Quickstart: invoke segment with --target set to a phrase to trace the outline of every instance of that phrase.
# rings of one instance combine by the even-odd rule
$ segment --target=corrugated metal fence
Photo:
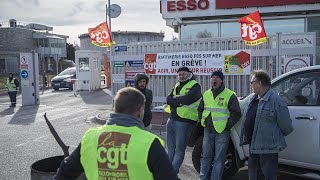
[[[251,49],[251,60],[252,64],[251,66],[252,70],[259,69],[263,69],[268,72],[271,78],[277,77],[282,74],[282,66],[284,57],[289,56],[309,56],[311,60],[311,65],[314,65],[316,49],[315,48],[315,33],[306,33],[302,34],[296,34],[297,37],[308,34],[314,35],[314,47],[292,48],[281,49],[280,40],[281,34],[268,37],[268,42],[257,46],[252,47],[246,46],[241,38],[218,38],[200,39],[179,41],[157,42],[151,42],[130,44],[126,44],[128,50],[124,52],[113,52],[110,64],[112,74],[124,74],[124,67],[114,67],[114,61],[123,61],[144,60],[144,53],[162,53],[179,52],[202,51],[215,51],[236,50]],[[176,76],[168,75],[150,75],[150,80],[148,86],[153,92],[154,100],[153,107],[165,104],[165,98],[171,91],[177,80]],[[224,80],[225,86],[236,92],[238,96],[247,96],[250,92],[250,84],[249,75],[226,75]],[[196,79],[201,85],[203,92],[210,88],[210,76],[206,75],[196,75]],[[126,84],[112,83],[112,89],[113,95],[121,88],[125,87]]]

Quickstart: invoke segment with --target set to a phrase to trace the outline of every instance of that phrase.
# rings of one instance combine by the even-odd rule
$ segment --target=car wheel
[[[230,141],[226,157],[224,172],[223,176],[226,178],[228,178],[234,176],[239,170],[239,169],[236,162],[236,153],[237,153],[232,143],[232,141]]]
[[[58,91],[60,89],[58,88],[52,88],[56,91]]]
[[[229,144],[229,145],[225,163],[224,174],[223,173],[224,178],[232,177],[233,176],[238,172],[239,168],[237,167],[236,160],[236,152],[232,143]],[[197,172],[200,173],[201,160],[202,156],[202,146],[203,136],[196,141],[196,142],[192,152],[192,159],[193,165]]]

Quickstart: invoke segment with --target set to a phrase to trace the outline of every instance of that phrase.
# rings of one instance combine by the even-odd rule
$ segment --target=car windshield
[[[59,74],[59,76],[70,75],[74,75],[75,73],[75,68],[70,68],[66,69]]]

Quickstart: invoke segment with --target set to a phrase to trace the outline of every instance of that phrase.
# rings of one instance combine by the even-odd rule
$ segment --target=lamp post
[[[112,52],[112,48],[110,45],[109,47],[109,58],[107,62],[108,64],[108,69],[105,69],[105,71],[107,70],[110,72],[105,72],[105,74],[110,76],[110,81],[111,80],[110,85],[111,93],[113,94],[112,76],[111,63]],[[112,33],[111,16],[111,4],[110,0],[107,1],[106,12],[106,21],[107,23],[109,19],[109,27],[111,41],[112,39]],[[108,86],[108,82],[106,80],[106,86]],[[113,99],[112,101],[112,108],[113,106]],[[109,78],[105,79],[108,80]],[[107,57],[108,59],[108,56]]]

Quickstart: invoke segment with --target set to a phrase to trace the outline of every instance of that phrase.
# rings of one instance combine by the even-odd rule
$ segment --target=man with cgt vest
[[[178,174],[180,167],[182,164],[184,159],[187,142],[191,134],[193,128],[195,124],[198,120],[198,114],[197,109],[200,101],[201,95],[201,88],[199,84],[195,79],[192,72],[188,67],[183,66],[177,70],[178,76],[178,81],[173,88],[171,92],[167,97],[166,101],[167,105],[164,112],[170,113],[170,117],[167,123],[167,146],[169,158],[171,160],[173,167]]]
[[[84,135],[80,144],[69,157],[62,161],[57,173],[53,179],[57,180],[76,179],[83,171],[87,180],[109,179],[154,180],[177,180],[179,179],[172,166],[165,151],[163,140],[157,136],[149,132],[144,130],[144,125],[142,121],[144,115],[145,97],[139,90],[131,87],[127,87],[119,90],[116,95],[114,101],[114,105],[115,113],[111,113],[109,118],[104,126],[89,129]]]
[[[241,111],[238,100],[235,93],[229,89],[224,86],[223,82],[224,76],[221,71],[214,71],[211,75],[211,84],[212,88],[208,90],[203,94],[198,110],[199,115],[199,119],[201,119],[201,124],[204,128],[203,148],[203,156],[201,160],[200,175],[200,180],[205,180],[209,179],[214,180],[221,180],[223,175],[224,168],[226,156],[228,148],[230,136],[230,131],[233,126],[238,122],[241,117]]]

